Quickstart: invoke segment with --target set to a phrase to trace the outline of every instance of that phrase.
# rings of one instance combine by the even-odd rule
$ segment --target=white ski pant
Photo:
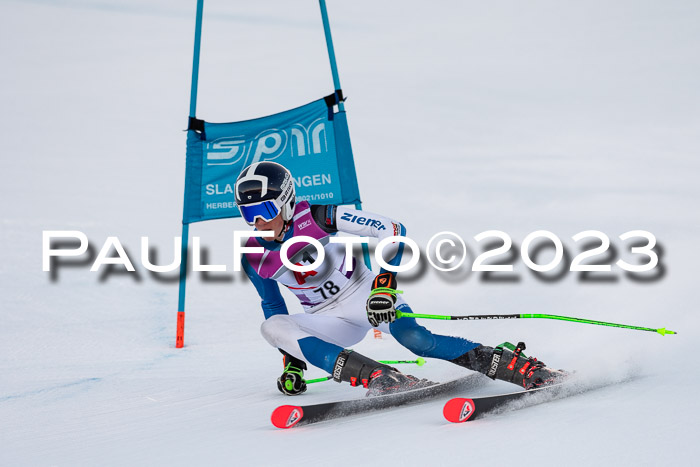
[[[359,288],[352,292],[314,313],[301,313],[289,315],[273,315],[261,324],[261,333],[270,345],[283,349],[293,356],[302,360],[306,360],[299,345],[298,340],[311,336],[339,346],[343,348],[347,348],[361,341],[372,327],[368,320],[366,312],[366,301],[370,293],[373,278],[372,274],[366,274],[360,281]],[[390,332],[389,323],[381,323],[378,329],[386,333]],[[399,295],[396,307],[404,303]]]

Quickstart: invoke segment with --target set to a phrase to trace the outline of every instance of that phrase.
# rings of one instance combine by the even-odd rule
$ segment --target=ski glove
[[[394,305],[396,302],[396,294],[402,292],[397,290],[397,282],[393,274],[389,272],[378,274],[373,282],[373,289],[366,303],[366,309],[369,322],[373,327],[377,327],[381,322],[391,323],[396,320],[396,312]]]
[[[278,388],[283,394],[291,396],[301,394],[307,390],[307,385],[303,377],[303,370],[292,365],[292,362],[286,365],[283,373],[277,380],[277,384]]]

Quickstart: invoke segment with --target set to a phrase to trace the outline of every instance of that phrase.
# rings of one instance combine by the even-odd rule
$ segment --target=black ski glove
[[[303,376],[303,370],[306,369],[306,364],[302,361],[294,357],[280,349],[284,356],[285,367],[283,373],[277,380],[277,387],[283,394],[292,396],[301,394],[307,390],[307,386]]]
[[[277,380],[278,389],[283,393],[290,396],[301,394],[307,390],[307,385],[303,377],[303,370],[292,366],[291,364],[287,364],[283,373]]]
[[[381,322],[391,323],[396,320],[396,312],[394,305],[396,302],[396,293],[402,293],[396,290],[397,282],[394,276],[390,271],[377,275],[373,283],[373,289],[366,303],[366,309],[369,322],[373,327],[377,327]]]

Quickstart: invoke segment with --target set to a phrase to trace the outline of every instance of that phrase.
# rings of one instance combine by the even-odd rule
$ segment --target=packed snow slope
[[[663,337],[654,333],[542,320],[422,323],[434,330],[489,344],[525,340],[528,352],[591,383],[627,381],[549,404],[506,413],[464,425],[451,425],[441,417],[442,399],[419,406],[285,431],[273,429],[268,418],[274,406],[292,402],[278,393],[274,382],[281,370],[280,355],[258,333],[263,317],[253,285],[232,269],[232,230],[248,228],[239,219],[194,224],[189,231],[203,240],[209,264],[227,264],[227,273],[193,274],[188,283],[185,349],[174,349],[178,273],[150,274],[141,264],[140,236],[148,236],[161,264],[172,261],[173,239],[180,236],[186,128],[190,91],[195,1],[7,0],[0,2],[1,204],[0,265],[0,465],[388,465],[513,465],[680,465],[693,463],[698,429],[698,271],[700,143],[699,94],[700,5],[695,1],[489,2],[328,1],[328,6],[364,208],[400,220],[423,250],[433,233],[458,232],[471,251],[459,272],[439,273],[431,267],[399,275],[399,285],[415,312],[451,314],[546,313],[673,329],[680,334]],[[333,89],[318,5],[315,1],[218,2],[206,1],[197,117],[216,122],[250,119],[295,107],[330,93]],[[119,267],[92,272],[85,256],[50,272],[42,272],[42,232],[46,230],[78,230],[88,235],[93,259],[109,236],[118,236],[137,269],[133,274]],[[618,268],[585,276],[568,270],[571,259],[585,249],[571,237],[589,229],[606,233],[614,248],[587,263],[644,262],[619,235],[640,228],[656,235],[661,262],[651,273],[630,275]],[[521,260],[519,249],[528,233],[544,229],[561,238],[568,255],[555,270],[539,278]],[[473,236],[488,230],[501,230],[514,239],[512,252],[496,259],[515,265],[507,281],[470,271],[475,256],[485,249]],[[362,391],[330,382],[315,385],[295,403],[362,397]],[[381,341],[370,336],[354,348],[380,360],[412,356],[387,335]],[[409,371],[439,381],[467,371],[436,360]],[[481,393],[510,390],[505,383],[491,383]],[[535,259],[545,265],[554,255],[547,247]]]

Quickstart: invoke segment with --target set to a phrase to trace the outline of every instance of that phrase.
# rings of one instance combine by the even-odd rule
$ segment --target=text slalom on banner
[[[211,123],[199,121],[188,131],[184,223],[190,223],[218,218],[241,217],[235,202],[235,181],[242,169],[256,161],[274,161],[287,167],[293,174],[298,201],[304,200],[320,204],[353,204],[360,201],[345,112],[333,112],[333,106],[338,103],[336,96],[332,95],[297,108],[262,118],[232,123]]]

